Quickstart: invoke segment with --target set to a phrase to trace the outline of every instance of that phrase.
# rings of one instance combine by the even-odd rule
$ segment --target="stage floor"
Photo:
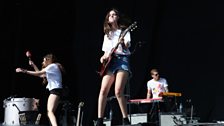
[[[203,122],[205,123],[197,123],[191,124],[187,124],[177,125],[180,126],[224,126],[224,124],[216,123],[209,123]],[[127,126],[156,126],[148,123],[136,123],[138,124],[133,124]],[[0,122],[0,126],[51,126],[49,125],[30,125],[32,124],[26,125],[4,125],[1,123]],[[110,124],[108,123],[106,123],[106,126],[110,126]],[[116,126],[120,126],[122,125],[118,125]],[[170,125],[165,125],[168,126]],[[73,126],[75,126],[74,124]]]
[[[48,125],[29,125],[31,124],[27,125],[3,125],[1,122],[0,126],[50,126]]]

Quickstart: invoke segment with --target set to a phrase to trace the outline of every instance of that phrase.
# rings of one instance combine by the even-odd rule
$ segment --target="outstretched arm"
[[[44,76],[46,72],[44,70],[38,71],[31,71],[21,68],[16,68],[16,72],[19,73],[24,73],[35,76],[42,77]]]

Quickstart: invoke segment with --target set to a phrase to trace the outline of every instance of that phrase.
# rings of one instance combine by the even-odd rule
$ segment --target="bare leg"
[[[115,94],[117,98],[122,114],[123,118],[127,118],[128,116],[127,109],[126,100],[124,96],[124,91],[125,85],[127,81],[129,75],[127,71],[119,70],[116,75],[115,90]]]
[[[98,119],[96,125],[97,126],[104,126],[103,121],[104,113],[107,101],[107,97],[110,90],[111,86],[113,83],[114,79],[114,75],[111,73],[112,74],[107,74],[103,77],[101,85],[101,87],[98,99]]]
[[[57,124],[57,120],[55,114],[55,112],[57,108],[59,101],[60,97],[54,94],[50,94],[48,98],[47,109],[48,114],[47,112],[48,116],[48,117],[52,126],[59,126]]]
[[[98,118],[103,118],[106,105],[108,93],[109,93],[111,86],[113,83],[114,79],[114,75],[110,74],[112,75],[106,75],[103,77],[100,91],[98,99]]]

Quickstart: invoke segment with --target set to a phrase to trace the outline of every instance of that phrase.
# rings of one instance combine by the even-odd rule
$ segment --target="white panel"
[[[179,113],[160,113],[159,116],[160,114],[159,119],[160,119],[159,123],[160,121],[160,126],[175,126],[179,125],[186,124],[186,120],[183,114]]]
[[[133,124],[146,123],[147,121],[147,114],[145,113],[140,113],[138,114],[132,114],[131,117],[131,124]],[[130,116],[129,115],[129,117],[130,117]]]

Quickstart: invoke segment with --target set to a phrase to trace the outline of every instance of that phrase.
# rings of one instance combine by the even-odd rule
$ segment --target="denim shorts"
[[[119,70],[124,70],[129,72],[129,77],[131,74],[129,62],[129,56],[123,55],[113,55],[113,56],[108,67],[108,72],[110,72],[114,74]]]

